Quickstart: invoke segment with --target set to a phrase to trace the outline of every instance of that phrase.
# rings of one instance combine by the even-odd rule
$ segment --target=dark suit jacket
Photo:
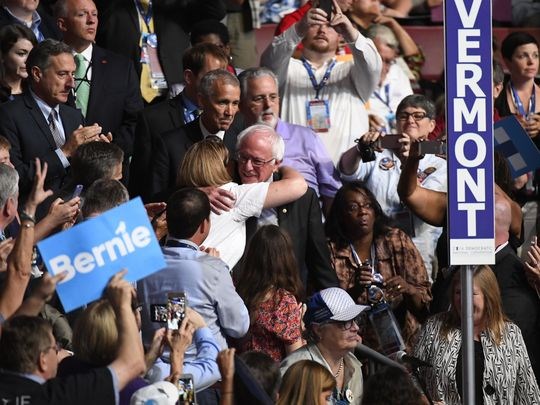
[[[133,197],[138,195],[142,197],[144,201],[148,201],[151,196],[151,183],[150,168],[153,154],[152,147],[160,136],[164,133],[180,127],[185,124],[184,119],[184,108],[181,93],[174,98],[163,101],[145,108],[139,113],[135,130],[132,159],[130,164],[129,189],[130,195]]]
[[[155,143],[152,147],[152,151],[153,155],[151,168],[152,172],[151,177],[152,179],[151,192],[154,199],[163,200],[157,196],[168,195],[168,192],[175,189],[176,185],[177,171],[189,147],[195,143],[203,140],[203,136],[200,126],[200,118],[197,119],[181,127],[165,133],[160,137],[155,138]],[[232,127],[225,132],[223,141],[231,156],[235,153],[237,131]]]
[[[56,24],[56,21],[46,13],[44,9],[40,5],[37,11],[41,18],[41,22],[39,28],[45,39],[51,38],[52,39],[61,40],[61,36]],[[6,25],[15,24],[20,24],[20,22],[16,20],[0,5],[0,28]]]
[[[132,154],[136,121],[138,112],[144,107],[139,88],[139,80],[135,72],[132,62],[123,56],[94,45],[92,56],[92,72],[87,112],[85,120],[88,126],[94,123],[101,125],[104,134],[111,132],[113,136],[113,142],[123,149],[126,161]],[[73,107],[74,100],[70,99]]]
[[[183,82],[183,70],[182,57],[184,52],[190,45],[188,34],[193,24],[204,19],[223,19],[226,12],[223,2],[214,0],[191,0],[185,1],[153,0],[153,9],[154,30],[158,40],[158,56],[166,79],[169,85]],[[135,4],[132,0],[119,0],[109,6],[106,10],[105,15],[100,16],[100,23],[98,28],[97,43],[105,48],[124,55],[133,61],[139,76],[141,71],[140,58],[140,33],[139,20]]]
[[[491,266],[497,279],[501,292],[501,296],[504,312],[521,330],[531,362],[531,365],[538,379],[540,376],[540,300],[533,288],[529,285],[525,275],[524,264],[509,244],[496,253],[495,257],[496,261],[495,265]]]
[[[279,226],[288,232],[291,238],[300,273],[300,277],[308,293],[331,287],[339,287],[339,282],[331,264],[330,255],[322,222],[322,216],[318,198],[314,190],[308,187],[307,192],[299,199],[291,203],[275,208],[277,213]],[[250,218],[247,222],[247,240],[249,241],[257,229],[257,218]]]
[[[28,91],[9,102],[0,105],[0,133],[8,138],[11,144],[11,160],[20,176],[20,195],[22,201],[31,188],[35,171],[34,158],[39,157],[41,161],[49,163],[45,187],[55,191],[59,190],[67,174],[55,151],[56,145],[46,120],[34,99]],[[67,140],[71,134],[78,126],[83,124],[83,118],[79,110],[66,105],[60,105],[60,115]]]

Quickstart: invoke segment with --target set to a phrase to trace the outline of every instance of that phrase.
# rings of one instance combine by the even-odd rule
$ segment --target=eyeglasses
[[[358,323],[356,318],[351,320],[345,321],[329,321],[328,323],[337,325],[338,326],[344,331],[350,330],[353,326],[354,325],[358,327]]]
[[[398,121],[408,121],[410,116],[411,117],[417,122],[427,117],[427,113],[425,112],[414,112],[410,113],[406,112],[401,112],[396,116]]]
[[[264,166],[276,160],[276,158],[272,158],[266,161],[262,159],[249,157],[241,154],[236,154],[236,159],[239,164],[245,164],[249,161],[251,161],[252,166],[255,167],[259,168]]]
[[[346,212],[352,213],[353,212],[357,212],[361,210],[370,210],[374,208],[374,204],[367,202],[369,203],[349,203],[346,207]]]
[[[252,98],[252,102],[259,105],[264,103],[264,101],[268,101],[270,103],[274,103],[278,102],[279,98],[279,94],[271,94],[269,95],[259,95]]]

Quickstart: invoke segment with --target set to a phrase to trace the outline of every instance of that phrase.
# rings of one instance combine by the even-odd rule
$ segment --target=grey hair
[[[279,85],[278,79],[275,73],[271,70],[265,67],[253,67],[247,69],[243,71],[239,74],[238,78],[240,82],[241,93],[241,97],[245,97],[247,93],[248,89],[248,81],[263,77],[271,77],[274,81],[277,89]]]
[[[265,124],[257,124],[249,127],[245,129],[237,136],[236,151],[241,150],[242,142],[249,137],[258,134],[260,134],[267,139],[271,147],[272,151],[272,157],[279,161],[283,159],[285,149],[285,145],[283,140],[281,136],[271,127]]]
[[[18,186],[19,176],[16,170],[4,164],[0,164],[0,207],[4,207],[7,201],[11,197],[16,197],[18,190]]]
[[[378,38],[384,42],[388,46],[398,51],[400,48],[399,42],[392,29],[384,25],[380,24],[374,24],[369,27],[366,34],[366,37],[372,39]]]
[[[240,87],[239,80],[231,73],[224,69],[218,69],[207,72],[202,78],[198,90],[201,95],[207,98],[213,96],[213,86],[215,82],[219,80],[225,85],[230,85],[236,87]]]

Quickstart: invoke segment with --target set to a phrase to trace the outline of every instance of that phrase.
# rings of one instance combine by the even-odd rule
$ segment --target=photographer
[[[373,193],[380,204],[384,213],[399,223],[400,227],[409,234],[421,254],[428,273],[431,278],[433,257],[436,243],[441,231],[423,221],[408,210],[402,203],[396,191],[403,165],[407,159],[411,143],[426,140],[435,125],[435,105],[423,95],[411,95],[406,97],[401,101],[396,110],[397,130],[402,136],[397,139],[389,135],[384,136],[377,132],[368,132],[359,139],[357,145],[343,154],[340,161],[339,168],[344,181],[362,180]],[[446,191],[446,160],[431,154],[419,161],[418,179],[420,187],[437,191]],[[378,150],[374,147],[380,138],[383,150]],[[393,140],[392,145],[388,140]]]

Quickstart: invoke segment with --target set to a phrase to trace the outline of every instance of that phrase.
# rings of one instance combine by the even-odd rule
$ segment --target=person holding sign
[[[299,125],[307,125],[320,135],[334,163],[337,163],[342,153],[353,144],[353,133],[357,131],[362,133],[368,130],[368,117],[364,105],[371,95],[379,80],[382,66],[381,59],[372,41],[367,39],[354,28],[349,20],[342,12],[338,4],[334,2],[331,14],[319,8],[311,8],[300,21],[275,38],[261,56],[261,65],[271,69],[278,75],[282,103],[281,118],[286,122]],[[340,34],[352,49],[353,61],[344,62],[335,60],[335,56],[339,41]],[[301,59],[290,59],[299,42],[304,44]]]
[[[52,334],[51,326],[46,321],[38,317],[26,316],[16,317],[4,324],[0,341],[0,396],[5,402],[41,404],[50,403],[91,404],[108,404],[117,403],[119,390],[123,389],[129,382],[145,371],[144,354],[131,304],[135,292],[133,286],[122,277],[126,274],[126,269],[114,275],[107,286],[106,294],[115,312],[118,329],[119,349],[113,361],[107,366],[82,374],[71,375],[63,379],[55,379],[58,364],[57,353],[57,344]]]

